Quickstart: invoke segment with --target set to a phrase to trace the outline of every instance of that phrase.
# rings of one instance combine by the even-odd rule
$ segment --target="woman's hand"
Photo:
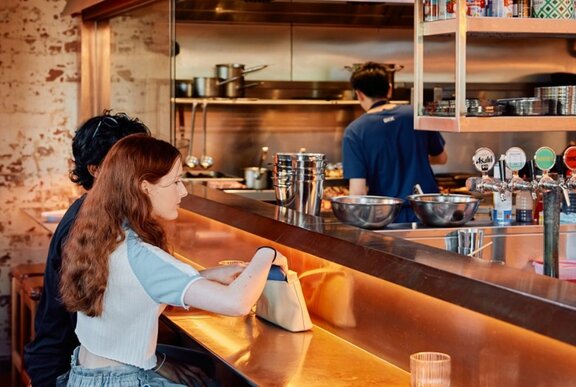
[[[245,264],[233,264],[229,265],[217,266],[200,271],[201,275],[207,279],[218,282],[222,284],[227,285],[234,281],[244,270],[246,266]]]
[[[280,267],[282,271],[286,274],[288,273],[288,263],[287,259],[282,253],[277,250],[276,253],[276,258],[275,258],[273,263],[272,264]]]

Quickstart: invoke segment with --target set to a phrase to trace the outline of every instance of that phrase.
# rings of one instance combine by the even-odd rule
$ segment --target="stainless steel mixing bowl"
[[[404,201],[398,198],[379,196],[340,196],[331,198],[331,205],[334,215],[342,222],[354,225],[358,227],[369,229],[375,229],[385,227],[395,219]]]
[[[463,225],[472,219],[478,208],[479,204],[479,199],[467,195],[447,194],[423,194],[419,195],[412,195],[407,198],[410,203],[412,208],[421,222],[427,225],[441,227],[451,227]]]

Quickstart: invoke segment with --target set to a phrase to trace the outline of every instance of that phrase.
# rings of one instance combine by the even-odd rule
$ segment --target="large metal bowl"
[[[479,203],[479,199],[467,195],[447,194],[422,194],[418,195],[412,195],[407,198],[410,203],[412,208],[421,222],[427,225],[441,227],[450,227],[461,226],[470,221],[478,209]]]
[[[340,196],[331,198],[331,205],[334,215],[342,222],[354,225],[358,227],[369,229],[375,229],[385,227],[395,219],[399,212],[404,201],[398,198],[379,196],[358,196],[352,195],[350,196]]]

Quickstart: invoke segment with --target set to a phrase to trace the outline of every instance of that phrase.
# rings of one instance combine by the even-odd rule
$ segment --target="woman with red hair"
[[[167,142],[142,135],[130,135],[116,143],[105,158],[93,187],[88,193],[64,247],[61,284],[62,299],[67,308],[78,315],[76,333],[81,345],[74,350],[71,372],[62,377],[71,386],[171,386],[178,385],[164,378],[157,372],[155,351],[158,328],[158,317],[167,305],[197,308],[231,316],[246,315],[261,295],[272,263],[287,271],[287,259],[271,247],[259,247],[248,266],[234,265],[217,267],[200,272],[169,254],[165,232],[160,221],[177,219],[180,200],[188,194],[181,180],[182,164],[180,152]]]

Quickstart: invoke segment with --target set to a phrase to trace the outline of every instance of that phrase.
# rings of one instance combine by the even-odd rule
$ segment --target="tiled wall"
[[[60,15],[65,6],[66,0],[3,0],[0,4],[0,281],[0,359],[9,356],[10,345],[9,304],[10,289],[9,274],[10,267],[23,263],[44,261],[50,235],[21,210],[26,207],[65,208],[74,192],[68,177],[68,161],[71,156],[71,139],[78,120],[79,79],[80,75],[80,50],[79,19]]]

